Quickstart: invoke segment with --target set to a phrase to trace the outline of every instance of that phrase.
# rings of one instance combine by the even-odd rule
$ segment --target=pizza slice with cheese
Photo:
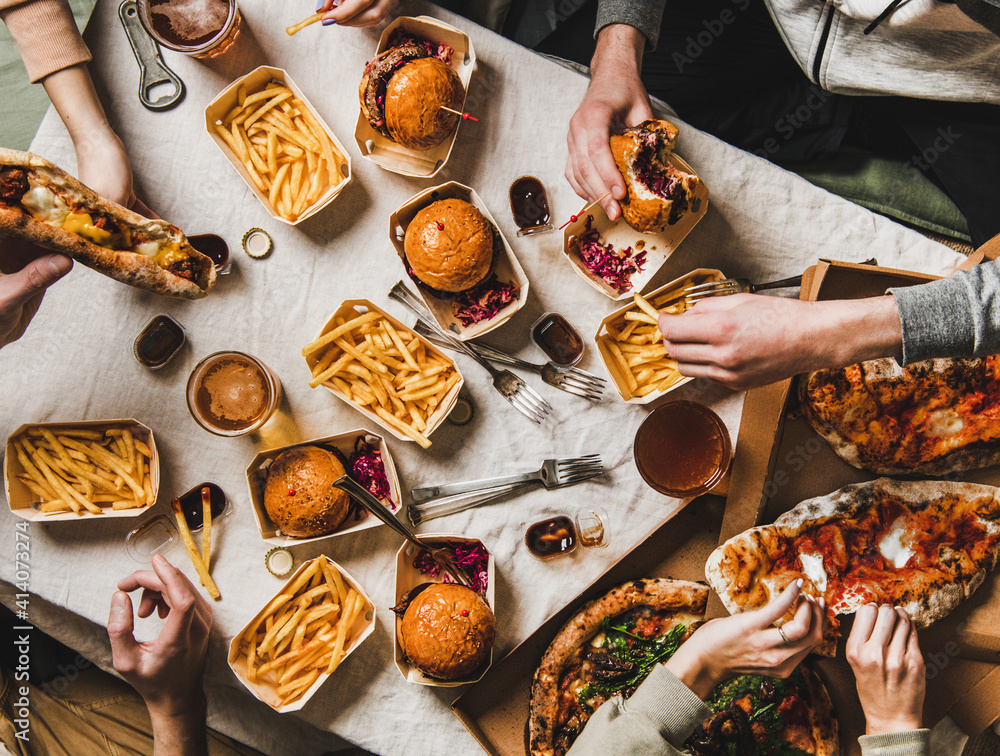
[[[722,544],[711,555],[706,566],[706,577],[731,613],[761,608],[797,578],[806,580],[805,592],[825,598],[830,619],[826,641],[816,652],[833,655],[837,636],[839,615],[854,613],[860,606],[873,602],[903,606],[917,628],[925,628],[948,614],[977,589],[996,564],[1000,549],[1000,501],[995,487],[956,482],[928,481],[900,481],[885,478],[846,487],[828,495],[806,500],[769,525],[752,528]]]

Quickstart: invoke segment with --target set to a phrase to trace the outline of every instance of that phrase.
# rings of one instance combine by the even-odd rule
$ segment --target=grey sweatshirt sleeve
[[[859,741],[863,756],[930,756],[930,729],[919,729],[915,730],[860,737]]]
[[[657,665],[629,699],[612,698],[597,709],[566,756],[606,756],[611,753],[620,756],[678,756],[683,743],[692,733],[697,725],[704,721],[711,713],[707,706],[687,687],[662,665]]]
[[[599,0],[594,34],[596,38],[599,33],[605,26],[613,24],[627,24],[639,30],[646,37],[648,50],[656,49],[662,17],[665,4],[665,0]]]
[[[903,365],[937,357],[970,357],[1000,353],[1000,261],[983,262],[970,271],[960,272],[946,278],[916,286],[890,289],[899,309],[902,327]]]

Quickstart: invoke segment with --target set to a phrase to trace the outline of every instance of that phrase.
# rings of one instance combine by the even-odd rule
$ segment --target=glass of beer
[[[213,58],[226,52],[238,38],[241,25],[241,15],[235,0],[138,0],[139,19],[145,30],[161,45],[168,49],[199,58]]]
[[[230,351],[211,354],[196,365],[189,378],[186,395],[189,411],[196,422],[207,431],[222,436],[238,436],[257,430],[273,415],[281,399],[281,382],[268,367],[254,357],[240,352]]]

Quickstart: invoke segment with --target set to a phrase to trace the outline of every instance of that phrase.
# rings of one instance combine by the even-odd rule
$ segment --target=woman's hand
[[[320,0],[316,8],[317,12],[324,12],[322,24],[326,26],[335,24],[341,26],[362,27],[373,26],[384,20],[392,9],[398,4],[399,0]]]

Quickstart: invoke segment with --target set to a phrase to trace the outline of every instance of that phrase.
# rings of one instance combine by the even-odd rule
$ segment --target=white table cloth
[[[479,60],[466,105],[481,121],[463,123],[450,162],[434,181],[399,177],[361,158],[353,141],[358,80],[380,31],[314,26],[289,39],[283,28],[313,11],[312,4],[244,0],[244,31],[236,47],[220,59],[202,62],[165,51],[164,58],[187,84],[187,98],[172,112],[149,113],[136,100],[137,68],[111,0],[100,0],[85,36],[95,56],[91,68],[109,116],[131,155],[137,193],[152,209],[190,233],[219,232],[233,248],[234,270],[201,302],[174,301],[128,288],[80,266],[51,290],[24,338],[0,351],[0,435],[26,422],[133,417],[153,427],[162,458],[159,503],[144,518],[30,525],[34,621],[107,669],[111,658],[103,627],[116,581],[136,568],[123,549],[125,534],[146,517],[169,511],[169,499],[204,479],[218,482],[230,494],[236,511],[218,527],[212,572],[223,596],[217,604],[206,678],[212,726],[268,753],[311,753],[338,741],[301,726],[300,719],[380,754],[476,753],[479,747],[447,708],[458,691],[406,684],[393,664],[393,564],[401,540],[385,528],[293,548],[297,562],[326,552],[358,578],[378,606],[378,628],[299,714],[278,716],[243,690],[226,665],[227,641],[282,584],[263,569],[265,551],[251,513],[244,468],[256,451],[361,427],[376,428],[322,388],[311,391],[301,349],[344,299],[366,298],[413,323],[385,293],[404,274],[387,236],[389,213],[426,186],[454,179],[475,188],[494,214],[532,282],[529,305],[486,341],[539,361],[527,329],[543,310],[557,310],[574,323],[591,343],[581,367],[604,375],[592,338],[600,320],[616,306],[581,280],[560,257],[560,233],[517,240],[506,201],[511,180],[528,172],[544,181],[557,224],[582,205],[563,178],[566,124],[585,91],[587,79],[427,3],[404,3],[404,12],[437,16],[471,34]],[[548,424],[536,427],[496,394],[480,367],[459,357],[476,415],[468,426],[442,425],[429,452],[391,438],[389,442],[404,488],[531,469],[547,457],[601,453],[609,474],[563,491],[532,490],[499,506],[472,510],[424,525],[422,532],[458,532],[483,539],[497,557],[498,660],[679,505],[644,486],[631,459],[632,436],[649,409],[624,405],[612,391],[596,405],[527,378],[556,408]],[[717,267],[727,274],[762,281],[797,274],[820,257],[859,261],[876,255],[880,264],[945,274],[961,259],[956,253],[682,124],[679,151],[711,189],[710,211],[653,282],[657,286],[695,267]],[[270,218],[204,131],[203,107],[233,79],[264,63],[284,67],[351,152],[355,179],[333,204],[295,229]],[[235,348],[258,356],[280,376],[286,393],[280,416],[261,433],[240,438],[215,437],[198,428],[185,409],[184,384],[194,363],[213,351]],[[521,545],[525,526],[548,514],[576,512],[596,504],[609,511],[611,546],[544,563],[532,559]],[[134,363],[131,342],[150,317],[167,312],[185,327],[189,342],[165,369],[152,373]],[[743,396],[696,381],[671,396],[706,402],[720,413],[736,439]],[[32,150],[73,171],[73,148],[56,114],[49,110]],[[252,260],[239,251],[240,237],[251,226],[265,227],[275,241],[268,259]],[[0,548],[0,578],[13,581],[13,515],[1,514],[6,547]],[[196,582],[195,573],[182,550],[173,559]],[[155,622],[140,622],[140,633],[155,633]]]

